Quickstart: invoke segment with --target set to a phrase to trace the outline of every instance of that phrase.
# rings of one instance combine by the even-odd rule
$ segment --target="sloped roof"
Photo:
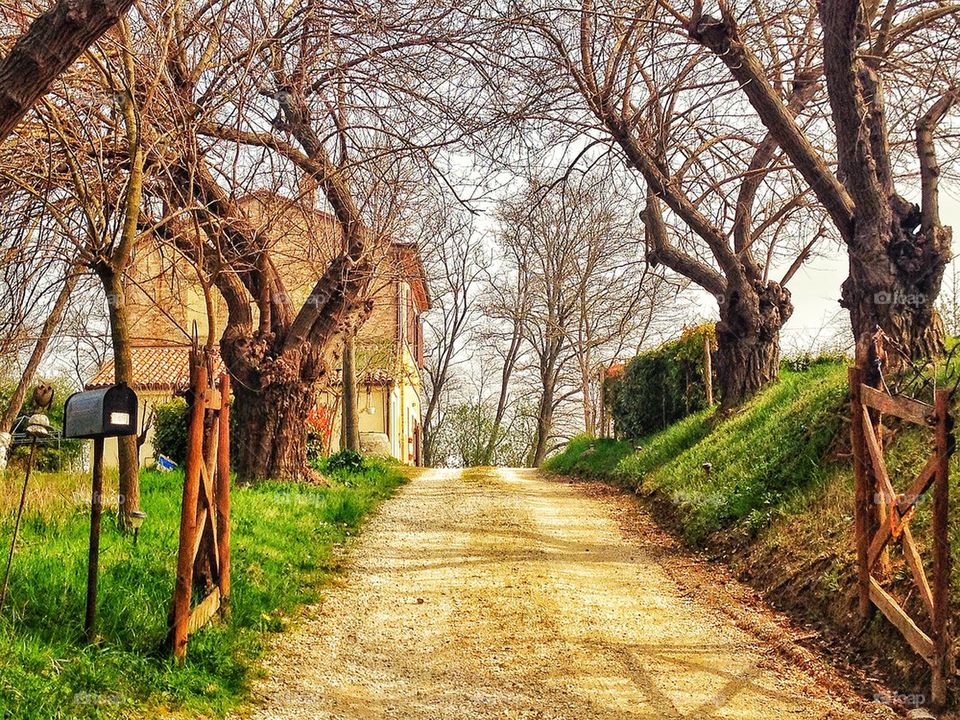
[[[418,307],[421,312],[429,310],[432,304],[426,273],[418,245],[413,242],[407,242],[394,240],[392,244],[400,259],[402,275],[411,284]]]
[[[392,374],[384,369],[378,368],[374,368],[365,371],[360,374],[357,381],[358,385],[368,384],[378,386],[388,386],[394,384],[395,380]]]
[[[149,390],[174,392],[188,387],[190,382],[189,363],[189,348],[185,346],[159,345],[135,347],[131,349],[134,378],[131,387],[135,390],[145,391]],[[112,359],[105,362],[85,385],[87,390],[105,387],[114,384],[114,363]],[[218,353],[214,349],[214,368],[215,376],[226,371]]]
[[[614,379],[622,377],[625,371],[625,362],[616,362],[613,363],[605,369],[605,377],[609,379]]]
[[[167,391],[172,393],[189,387],[189,348],[185,346],[159,345],[134,347],[131,351],[134,374],[134,381],[131,387],[136,391]],[[85,384],[85,390],[91,390],[106,387],[114,384],[114,363],[111,359],[106,361]],[[382,368],[373,368],[359,374],[358,385],[391,386],[395,381],[394,376]],[[218,352],[213,350],[215,376],[226,371]]]

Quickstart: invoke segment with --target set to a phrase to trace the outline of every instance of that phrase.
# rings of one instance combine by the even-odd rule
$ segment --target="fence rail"
[[[851,436],[856,487],[855,498],[855,532],[857,553],[860,616],[867,621],[876,607],[895,626],[913,650],[931,666],[931,700],[941,706],[947,703],[947,678],[954,671],[949,624],[950,585],[948,522],[949,496],[949,457],[953,450],[953,419],[950,413],[950,390],[936,390],[934,406],[906,397],[895,396],[864,383],[864,371],[852,366],[848,375],[851,399]],[[885,463],[883,443],[883,415],[891,416],[933,430],[933,450],[917,477],[912,479],[904,492],[898,492]],[[882,584],[888,566],[890,545],[899,546],[921,601],[925,617],[913,618]],[[921,554],[910,527],[918,502],[932,488],[933,497],[932,518],[932,582],[928,579]]]

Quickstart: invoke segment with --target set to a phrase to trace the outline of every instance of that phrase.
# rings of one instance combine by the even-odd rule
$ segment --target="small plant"
[[[363,471],[365,467],[365,459],[361,454],[355,451],[347,449],[343,449],[333,454],[327,459],[326,468],[329,472],[344,471],[354,473],[358,473]]]
[[[843,350],[838,349],[824,351],[817,353],[807,351],[787,357],[782,363],[784,367],[795,372],[804,372],[817,365],[826,364],[845,364],[849,362],[849,359]]]
[[[155,456],[163,455],[169,458],[181,466],[185,463],[186,457],[188,426],[187,403],[181,398],[175,398],[168,402],[157,404],[155,408],[153,445]]]

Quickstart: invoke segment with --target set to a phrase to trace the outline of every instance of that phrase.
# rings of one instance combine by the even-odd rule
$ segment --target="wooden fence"
[[[190,355],[192,405],[189,425],[176,579],[170,623],[170,644],[174,656],[181,661],[186,656],[188,636],[203,626],[221,609],[225,609],[230,593],[230,489],[229,406],[230,384],[228,375],[221,374],[218,388],[212,383],[213,365],[211,358],[204,350],[195,347]],[[192,600],[195,594],[201,599],[194,607]]]
[[[949,473],[948,462],[953,449],[953,420],[950,413],[950,390],[936,390],[934,406],[905,397],[892,396],[863,382],[864,372],[853,366],[849,371],[851,399],[851,432],[856,486],[855,531],[857,547],[859,602],[861,616],[865,621],[871,617],[874,605],[894,625],[913,649],[932,667],[932,703],[943,706],[947,699],[947,679],[953,668],[949,621],[950,554],[948,532]],[[903,492],[898,492],[884,461],[882,418],[885,414],[933,431],[933,449],[922,470]],[[924,611],[921,617],[913,618],[882,584],[890,546],[896,543],[900,546]],[[932,584],[928,579],[921,555],[910,528],[918,503],[932,486]]]

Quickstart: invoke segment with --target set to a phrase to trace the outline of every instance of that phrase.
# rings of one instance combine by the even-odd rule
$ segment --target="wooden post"
[[[850,391],[851,441],[854,463],[855,491],[855,506],[854,510],[858,579],[859,613],[864,622],[868,621],[872,614],[872,605],[870,599],[870,578],[869,549],[871,538],[871,525],[869,521],[872,483],[869,478],[873,477],[866,466],[866,451],[863,424],[863,408],[860,389],[862,384],[863,374],[859,367],[850,367],[847,372]]]
[[[704,332],[703,336],[704,350],[704,376],[707,406],[709,407],[714,404],[712,381],[712,367],[711,346],[709,333]]]
[[[88,566],[87,588],[84,630],[88,642],[93,642],[95,635],[95,624],[97,596],[99,549],[102,509],[103,485],[103,470],[104,438],[94,438],[93,473],[91,503],[91,515]]]
[[[174,657],[181,662],[186,653],[192,589],[194,558],[194,548],[196,537],[196,518],[193,510],[198,505],[201,465],[204,461],[203,450],[204,422],[208,382],[205,364],[195,354],[191,352],[191,369],[196,379],[194,385],[195,391],[189,428],[182,504],[182,508],[190,510],[181,512],[180,538],[173,606],[173,616],[171,641]]]
[[[341,432],[342,438],[341,449],[347,449],[359,452],[360,448],[359,439],[359,426],[356,377],[355,352],[355,342],[352,334],[348,334],[344,346],[342,362],[342,409]],[[402,438],[401,447],[406,448]]]
[[[932,588],[934,607],[933,627],[934,657],[932,668],[932,701],[935,706],[942,707],[947,703],[947,681],[949,669],[950,642],[949,633],[949,609],[950,554],[948,531],[948,496],[950,441],[950,391],[938,390],[935,396],[936,430],[935,444],[937,456],[937,463],[933,493],[933,513],[932,522],[934,563],[933,568],[934,575]]]
[[[222,374],[220,381],[221,404],[220,404],[216,483],[215,494],[217,509],[217,527],[220,575],[221,600],[226,602],[230,595],[230,462],[229,439],[229,412],[230,382],[228,374]],[[224,609],[229,607],[224,604]]]

